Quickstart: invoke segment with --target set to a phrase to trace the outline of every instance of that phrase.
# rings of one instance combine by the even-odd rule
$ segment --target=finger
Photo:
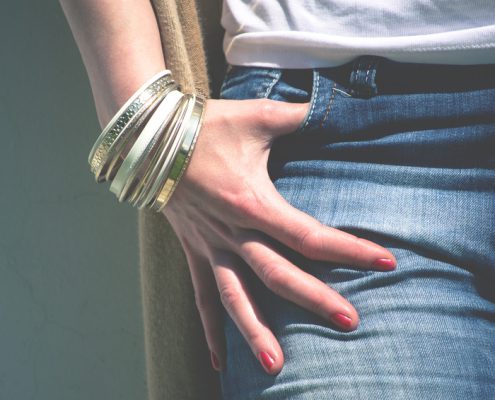
[[[361,268],[384,271],[389,271],[396,268],[396,259],[390,251],[368,240],[359,238],[353,235],[325,225],[314,218],[289,204],[280,194],[272,184],[265,198],[270,200],[259,205],[262,209],[257,212],[258,218],[253,220],[254,228],[262,231],[308,258],[315,260],[330,261],[352,265]]]
[[[263,367],[266,372],[270,374],[277,374],[281,371],[284,361],[283,354],[279,344],[275,337],[269,328],[260,311],[254,302],[240,275],[240,269],[239,265],[242,261],[232,253],[222,252],[217,253],[213,262],[214,268],[214,272],[222,303],[230,316],[249,345],[251,350]]]
[[[196,306],[199,312],[206,339],[210,352],[211,362],[214,369],[220,371],[224,369],[226,364],[226,350],[223,323],[223,313],[214,276],[209,261],[203,258],[186,251],[186,254],[189,266],[194,290]]]
[[[297,267],[281,255],[257,233],[249,232],[239,244],[239,254],[254,271],[268,288],[280,296],[299,305],[304,308],[319,315],[326,320],[329,320],[344,330],[355,330],[359,322],[358,314],[351,304],[337,292],[315,277]]]

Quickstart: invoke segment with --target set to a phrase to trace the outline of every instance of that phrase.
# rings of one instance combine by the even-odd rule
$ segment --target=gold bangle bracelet
[[[101,167],[107,160],[108,150],[121,134],[125,127],[131,119],[153,95],[165,89],[170,81],[170,70],[165,70],[158,73],[142,85],[134,94],[120,109],[106,126],[96,141],[91,150],[88,159],[92,171],[95,175],[97,182],[101,174]]]
[[[175,159],[167,180],[157,199],[158,208],[155,210],[160,211],[165,207],[176,188],[189,163],[191,157],[202,125],[205,107],[205,100],[199,96],[195,96],[194,106],[191,117],[188,123],[186,131],[178,153]]]

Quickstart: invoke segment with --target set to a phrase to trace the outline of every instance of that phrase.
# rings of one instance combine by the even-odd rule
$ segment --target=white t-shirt
[[[227,61],[231,64],[287,68],[307,68],[335,66],[348,62],[360,55],[378,55],[402,62],[441,63],[450,64],[480,64],[495,63],[495,0],[223,0],[221,24],[226,29],[223,46]]]

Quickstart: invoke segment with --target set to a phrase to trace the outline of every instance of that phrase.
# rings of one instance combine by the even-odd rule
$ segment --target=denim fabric
[[[313,314],[273,294],[247,269],[245,277],[256,301],[281,344],[286,360],[282,372],[276,377],[266,375],[229,316],[224,316],[228,358],[226,371],[220,374],[224,399],[315,400],[330,399],[433,399],[440,400],[495,399],[495,83],[488,73],[481,78],[474,68],[443,65],[407,65],[372,56],[363,56],[347,66],[306,70],[289,70],[255,67],[229,66],[220,95],[227,99],[266,98],[289,102],[311,102],[311,107],[298,130],[275,142],[269,161],[269,172],[279,192],[293,205],[328,225],[374,241],[390,249],[399,261],[396,271],[387,273],[357,270],[348,265],[312,261],[283,246],[277,246],[288,259],[333,287],[349,300],[360,313],[361,323],[356,331],[344,334]],[[495,72],[495,65],[484,66]]]

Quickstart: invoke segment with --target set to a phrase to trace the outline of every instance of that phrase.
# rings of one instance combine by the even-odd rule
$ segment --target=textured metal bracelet
[[[166,89],[171,83],[171,74],[169,70],[163,70],[151,78],[146,82],[133,94],[114,116],[104,129],[96,141],[91,150],[88,159],[92,171],[95,175],[95,180],[100,181],[102,175],[101,170],[107,161],[108,151],[117,139],[118,140],[125,128],[128,124],[151,98]]]
[[[189,163],[203,119],[205,100],[193,94],[184,94],[179,91],[181,87],[172,79],[170,70],[163,70],[144,83],[124,104],[103,130],[91,149],[88,159],[89,164],[97,182],[106,180],[111,181],[110,190],[118,196],[119,201],[129,201],[140,209],[145,207],[158,211],[162,210],[170,198]]]
[[[154,112],[163,99],[172,91],[178,89],[178,85],[173,82],[162,91],[158,92],[145,103],[138,113],[133,117],[125,127],[117,139],[108,150],[107,161],[103,168],[100,176],[100,180],[105,180],[109,181],[113,179],[118,169],[122,163],[129,149],[138,137],[143,125]],[[106,171],[104,175],[102,173]]]

